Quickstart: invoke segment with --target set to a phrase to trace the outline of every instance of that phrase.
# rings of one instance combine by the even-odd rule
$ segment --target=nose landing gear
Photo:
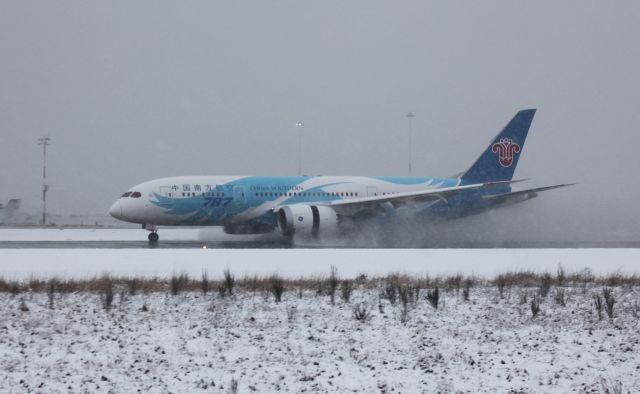
[[[148,238],[149,242],[154,243],[155,243],[159,240],[159,236],[157,232],[154,231],[149,233]]]
[[[150,232],[148,236],[148,239],[150,243],[154,243],[158,242],[159,238],[159,236],[157,232],[158,230],[157,226],[153,225],[143,224],[143,226],[142,227]]]

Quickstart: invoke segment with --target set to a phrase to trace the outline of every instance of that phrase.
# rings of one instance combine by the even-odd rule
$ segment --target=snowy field
[[[230,297],[194,292],[177,294],[157,293],[116,296],[112,310],[104,310],[99,294],[80,292],[55,296],[54,309],[49,309],[47,293],[0,294],[0,313],[4,316],[0,328],[0,386],[5,393],[61,393],[72,392],[229,393],[234,379],[240,393],[306,392],[519,393],[613,392],[638,392],[640,385],[640,327],[638,315],[639,288],[619,287],[614,290],[618,300],[613,320],[596,318],[592,295],[601,288],[566,287],[566,307],[553,303],[554,288],[542,302],[540,315],[533,319],[529,304],[521,301],[525,290],[514,287],[501,300],[495,287],[471,288],[469,301],[464,301],[459,293],[441,291],[439,309],[434,309],[425,299],[425,289],[409,308],[406,323],[401,322],[401,306],[380,298],[380,289],[356,288],[348,304],[338,298],[332,307],[328,296],[289,288],[278,305],[269,293],[240,290]],[[353,306],[362,303],[372,314],[364,323],[353,318]],[[536,289],[527,289],[529,301]],[[28,311],[20,310],[22,299]]]
[[[538,288],[508,287],[503,298],[486,282],[470,289],[470,301],[464,301],[459,291],[441,291],[439,308],[435,309],[425,299],[426,288],[409,304],[406,322],[402,322],[402,305],[381,297],[382,288],[358,285],[349,303],[338,299],[332,306],[327,295],[289,285],[281,303],[275,303],[270,292],[239,289],[232,297],[186,291],[172,297],[167,291],[132,294],[118,287],[112,310],[103,308],[103,296],[95,292],[55,293],[51,310],[47,292],[0,293],[0,393],[124,392],[230,392],[235,381],[239,392],[332,392],[473,393],[477,392],[546,393],[585,392],[638,392],[640,387],[640,289],[624,285],[613,289],[617,300],[613,319],[598,319],[593,296],[603,289],[597,284],[565,286],[566,307],[554,302],[555,287],[542,301],[540,315],[532,317],[530,302]],[[504,272],[527,271],[555,273],[560,264],[569,274],[586,268],[595,275],[640,274],[640,249],[217,249],[198,247],[187,249],[0,249],[0,279],[26,281],[31,278],[90,279],[107,273],[116,276],[167,277],[184,272],[196,280],[205,271],[217,281],[227,267],[238,277],[279,275],[287,279],[326,277],[334,265],[342,278],[372,277],[401,273],[417,277],[463,274],[487,279]],[[2,229],[0,241],[131,241],[146,235],[140,230],[109,229],[91,230],[47,229],[29,230]],[[205,241],[211,236],[210,230],[163,230],[164,240]],[[355,305],[363,305],[372,316],[365,322],[353,318]]]
[[[331,265],[336,266],[344,277],[354,277],[362,273],[372,276],[381,276],[396,272],[418,275],[434,275],[462,273],[468,275],[492,276],[505,271],[526,270],[555,272],[559,264],[569,271],[578,271],[588,267],[596,274],[619,272],[627,274],[640,273],[640,249],[296,249],[193,249],[0,249],[0,277],[7,279],[25,279],[32,275],[46,278],[50,276],[84,278],[109,273],[117,276],[134,275],[167,277],[174,273],[185,272],[196,278],[206,269],[212,276],[221,274],[228,267],[238,275],[270,275],[274,273],[287,277],[326,275]]]

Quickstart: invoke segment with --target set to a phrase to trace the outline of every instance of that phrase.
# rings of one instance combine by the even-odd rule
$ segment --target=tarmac
[[[0,241],[0,249],[198,249],[202,248],[221,249],[285,249],[298,248],[309,249],[332,248],[406,248],[405,245],[398,246],[391,243],[387,244],[383,242],[374,245],[360,242],[350,243],[319,243],[309,240],[302,242],[293,242],[289,239],[283,239],[279,240],[271,238],[267,241],[263,240],[240,240],[236,241],[224,240],[189,241],[179,240],[161,240],[156,243],[151,243],[146,240],[132,241],[115,241],[111,240],[99,241],[75,241],[71,240],[59,241]],[[449,242],[427,243],[420,245],[413,245],[412,248],[427,249],[519,249],[544,248],[550,249],[613,248],[640,248],[640,241],[634,242],[524,242],[459,242],[451,241]]]

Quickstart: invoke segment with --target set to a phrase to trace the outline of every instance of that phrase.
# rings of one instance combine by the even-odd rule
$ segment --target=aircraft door
[[[159,190],[159,194],[164,197],[170,197],[168,198],[175,197],[176,197],[174,186],[160,186]]]
[[[234,186],[234,198],[235,204],[239,207],[245,207],[246,205],[246,199],[244,189],[242,186]]]
[[[377,196],[377,187],[373,186],[367,186],[367,197],[372,197]]]

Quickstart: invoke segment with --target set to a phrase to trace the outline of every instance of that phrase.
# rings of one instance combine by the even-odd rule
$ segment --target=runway
[[[372,245],[355,243],[351,244],[339,243],[334,244],[328,243],[315,243],[311,241],[298,243],[287,240],[269,240],[268,242],[256,240],[231,241],[227,240],[217,241],[188,241],[170,240],[153,243],[146,241],[119,241],[115,240],[95,241],[0,241],[0,249],[198,249],[202,248],[219,249],[323,249],[327,248],[340,249],[363,248],[381,249],[394,248],[394,246],[382,244]],[[440,242],[436,244],[419,245],[413,248],[424,249],[557,249],[611,248],[613,249],[640,248],[640,242],[597,243],[589,242],[538,243],[534,242],[504,242],[497,244],[482,242],[454,242],[446,243]],[[406,249],[403,247],[395,247],[399,249]]]
[[[640,248],[640,241],[616,242],[584,242],[578,241],[546,242],[523,240],[516,241],[492,240],[473,240],[457,237],[438,239],[428,239],[394,240],[389,238],[345,237],[329,239],[285,238],[278,234],[258,235],[227,235],[218,228],[177,228],[162,229],[160,242],[151,243],[146,240],[146,232],[140,229],[122,228],[0,228],[0,249],[203,249],[340,249],[361,248],[374,249],[515,249],[602,248]]]
[[[640,248],[618,247],[583,248],[558,244],[527,248],[517,244],[484,245],[480,243],[460,245],[455,243],[432,245],[428,247],[392,248],[381,242],[371,245],[365,240],[341,240],[327,241],[288,239],[272,235],[250,236],[237,236],[225,234],[218,229],[163,229],[160,243],[148,243],[145,232],[138,229],[71,229],[67,228],[19,229],[0,229],[0,278],[25,278],[31,275],[54,276],[92,276],[107,272],[117,275],[151,275],[166,276],[183,270],[196,278],[205,269],[212,273],[222,273],[225,268],[232,267],[239,275],[268,275],[275,272],[288,276],[315,275],[326,274],[332,265],[337,267],[343,275],[356,276],[362,273],[369,275],[383,275],[393,272],[404,272],[416,274],[440,274],[460,272],[491,275],[497,272],[516,269],[555,270],[560,263],[568,269],[577,270],[588,268],[596,272],[637,272],[640,255]]]
[[[277,249],[290,248],[294,247],[291,242],[285,241],[273,241],[268,243],[259,241],[181,241],[171,240],[152,243],[145,241],[116,241],[112,240],[110,241],[0,241],[0,249],[198,249],[202,248],[227,249]]]

